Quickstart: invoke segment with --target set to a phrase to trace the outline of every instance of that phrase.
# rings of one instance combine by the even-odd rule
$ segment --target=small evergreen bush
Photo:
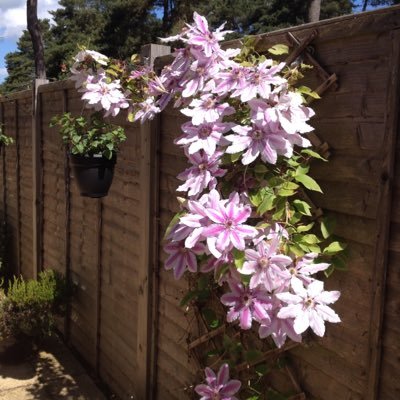
[[[62,315],[65,311],[65,306],[68,295],[68,289],[65,279],[55,271],[47,270],[39,274],[38,280],[25,280],[22,278],[14,278],[9,284],[5,294],[0,294],[0,337],[4,337],[15,336],[13,337],[28,336],[34,338],[39,338],[50,335],[55,326],[55,315]]]

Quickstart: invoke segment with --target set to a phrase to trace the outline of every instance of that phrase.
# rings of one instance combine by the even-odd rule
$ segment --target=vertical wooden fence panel
[[[5,161],[5,170],[6,174],[5,179],[5,199],[6,205],[6,243],[7,263],[10,270],[17,271],[18,263],[19,244],[17,243],[18,235],[19,216],[18,209],[18,188],[17,190],[18,181],[17,146],[14,144],[3,149]],[[3,127],[3,132],[7,135],[12,137],[16,143],[16,131],[15,108],[16,96],[14,95],[10,100],[4,103],[3,112],[4,110]]]
[[[69,342],[82,356],[94,371],[97,363],[98,337],[98,281],[98,250],[99,228],[98,200],[81,197],[75,181],[72,169],[70,174],[70,271],[71,279],[75,286],[76,291],[71,304]],[[76,116],[82,113],[83,105],[80,99],[80,94],[73,89],[71,84],[67,84],[67,110]]]
[[[390,186],[386,203],[391,202],[391,204],[379,203],[383,213],[387,212],[382,219],[387,224],[386,231],[380,238],[386,250],[381,259],[377,259],[377,265],[385,263],[381,269],[377,269],[376,293],[373,299],[372,306],[376,340],[376,347],[372,348],[370,380],[375,385],[369,384],[369,393],[379,399],[394,400],[400,398],[400,383],[397,378],[400,374],[400,348],[399,335],[400,299],[399,295],[400,277],[399,259],[400,249],[400,210],[399,206],[400,196],[400,142],[399,138],[400,130],[399,119],[400,97],[400,57],[399,53],[400,43],[400,31],[394,31],[392,35],[392,60],[391,64],[392,72],[389,77],[390,88],[388,92],[387,113],[386,121],[387,125],[387,144],[389,153],[391,157],[386,159],[387,169],[381,178],[385,184]]]
[[[32,241],[33,227],[33,222],[32,217],[33,213],[32,182],[33,171],[32,166],[32,106],[31,91],[26,91],[23,96],[18,99],[18,126],[19,146],[20,194],[20,261],[19,269],[23,276],[32,276],[33,254],[33,245]]]
[[[195,376],[198,366],[188,357],[186,340],[191,329],[195,328],[194,321],[190,328],[188,322],[194,317],[190,311],[186,317],[186,310],[179,306],[180,299],[184,296],[189,288],[185,279],[175,280],[171,271],[165,271],[163,265],[166,259],[166,255],[162,248],[162,238],[172,216],[180,210],[176,198],[177,194],[176,189],[178,185],[177,174],[186,168],[186,160],[181,150],[172,141],[180,135],[180,126],[185,120],[178,110],[168,108],[161,115],[160,150],[160,230],[159,241],[160,245],[159,278],[158,336],[156,398],[162,400],[176,400],[189,398],[192,391],[191,385],[195,380]]]
[[[42,133],[42,181],[41,188],[42,210],[41,257],[42,261],[39,269],[53,269],[64,274],[65,250],[65,188],[64,165],[64,149],[61,138],[56,129],[49,127],[50,121],[53,116],[61,113],[63,109],[63,102],[62,91],[58,90],[45,90],[55,86],[43,86],[38,90],[41,97],[41,120],[40,129]]]

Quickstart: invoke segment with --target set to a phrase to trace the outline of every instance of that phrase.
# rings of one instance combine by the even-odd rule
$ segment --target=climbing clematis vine
[[[174,50],[172,63],[166,66],[159,75],[136,63],[132,71],[127,71],[102,54],[88,50],[78,53],[71,71],[76,85],[88,107],[104,110],[105,115],[115,116],[126,109],[130,121],[149,121],[172,103],[187,118],[173,142],[182,149],[189,166],[177,176],[180,183],[176,190],[185,198],[179,197],[180,211],[173,219],[166,235],[164,249],[167,254],[165,269],[173,271],[175,279],[181,279],[185,273],[196,277],[211,274],[214,280],[214,294],[223,291],[220,300],[226,311],[225,320],[239,329],[250,330],[256,325],[260,339],[270,338],[277,347],[283,346],[287,339],[301,343],[303,334],[309,327],[318,337],[325,334],[325,322],[338,323],[341,319],[330,306],[340,298],[339,291],[325,291],[321,274],[330,275],[336,263],[344,262],[339,253],[345,246],[333,237],[330,228],[308,200],[305,190],[323,191],[309,174],[311,158],[327,161],[313,149],[307,134],[314,129],[308,122],[315,114],[307,102],[307,96],[318,98],[317,94],[297,83],[301,62],[288,65],[280,57],[285,53],[284,45],[270,51],[278,60],[254,53],[254,46],[243,41],[243,49],[225,49],[220,43],[229,31],[224,31],[224,25],[213,31],[204,17],[195,12],[192,24],[187,24],[182,32],[163,41],[181,41],[185,47]],[[238,380],[229,380],[229,367],[224,362],[216,375],[210,368],[205,368],[206,384],[196,385],[195,390],[202,400],[214,399],[234,400],[241,386]]]

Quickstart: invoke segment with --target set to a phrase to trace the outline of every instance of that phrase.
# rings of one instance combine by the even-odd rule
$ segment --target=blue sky
[[[4,57],[8,53],[16,50],[16,43],[24,28],[26,28],[26,13],[25,9],[26,5],[26,0],[0,0],[0,83],[3,81],[7,74]],[[58,0],[38,0],[38,14],[40,18],[50,17],[48,11],[58,9]],[[356,9],[355,11],[360,11]]]
[[[0,0],[0,83],[4,80],[6,73],[4,57],[7,53],[16,50],[16,43],[22,32],[22,30],[26,28],[26,0]],[[38,14],[39,18],[50,18],[48,11],[58,9],[58,0],[38,0]]]

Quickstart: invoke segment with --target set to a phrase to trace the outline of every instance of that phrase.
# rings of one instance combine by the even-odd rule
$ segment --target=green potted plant
[[[56,317],[64,315],[69,292],[65,278],[58,273],[52,270],[48,270],[40,273],[37,280],[25,280],[20,277],[12,279],[6,286],[4,290],[0,290],[0,360],[5,361],[20,356],[25,356],[31,353],[33,344],[39,341],[45,337],[51,335],[55,328]]]
[[[126,140],[126,135],[122,127],[105,122],[101,114],[97,112],[88,117],[80,116],[76,117],[68,113],[53,117],[50,126],[59,126],[63,141],[68,147],[71,163],[80,192],[82,196],[97,198],[106,196],[111,185],[116,161],[116,154],[121,143]]]

